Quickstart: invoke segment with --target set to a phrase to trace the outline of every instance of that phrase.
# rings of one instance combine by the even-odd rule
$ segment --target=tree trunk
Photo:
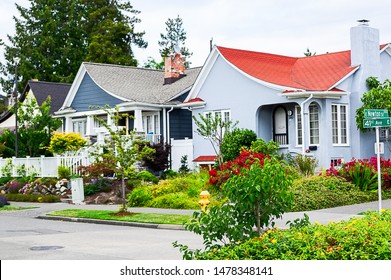
[[[258,200],[255,203],[255,212],[256,222],[257,232],[259,236],[261,234],[260,217],[260,204]]]
[[[124,170],[121,171],[122,179],[121,177],[122,191],[122,197],[123,201],[122,208],[122,212],[126,212],[127,211],[126,200],[126,194],[125,177]]]

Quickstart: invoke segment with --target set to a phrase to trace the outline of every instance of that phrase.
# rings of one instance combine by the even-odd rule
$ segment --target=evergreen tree
[[[166,34],[160,34],[161,40],[157,42],[161,48],[159,51],[162,57],[166,57],[170,55],[170,53],[176,53],[179,49],[180,54],[186,58],[186,59],[191,58],[192,54],[186,46],[185,48],[185,42],[187,38],[186,33],[183,27],[183,21],[178,14],[177,18],[173,19],[169,18],[166,22]],[[185,61],[185,67],[188,68],[191,62]]]
[[[11,92],[15,70],[15,58],[20,58],[18,69],[20,78],[19,91],[23,88],[27,81],[31,79],[54,82],[72,82],[80,66],[83,61],[121,64],[126,65],[136,65],[138,61],[134,60],[131,44],[141,47],[147,47],[142,37],[144,33],[134,33],[134,25],[140,21],[136,16],[139,12],[133,9],[128,0],[30,0],[29,9],[16,4],[17,9],[20,14],[20,19],[14,16],[16,33],[14,36],[7,35],[11,44],[5,46],[5,64],[0,65],[2,74],[0,81],[4,92]],[[129,14],[133,14],[132,18]]]
[[[143,39],[144,32],[134,32],[135,24],[141,21],[135,16],[141,12],[133,9],[132,5],[126,1],[122,3],[118,0],[97,0],[95,1],[83,0],[86,6],[88,17],[85,26],[85,30],[88,35],[88,53],[86,59],[88,61],[103,63],[137,66],[137,61],[134,57],[131,45],[132,43],[139,47],[143,48],[147,47],[147,43]],[[127,14],[133,14],[133,17],[128,16]]]

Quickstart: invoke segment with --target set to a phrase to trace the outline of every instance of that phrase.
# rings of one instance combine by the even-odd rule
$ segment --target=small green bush
[[[62,165],[58,166],[58,175],[60,179],[64,178],[69,179],[71,174],[70,168],[69,167],[61,166]]]
[[[354,204],[367,202],[376,200],[378,194],[371,192],[364,192],[359,190],[358,187],[342,178],[333,176],[311,176],[311,177],[295,180],[291,189],[294,195],[294,200],[292,205],[290,211],[307,211],[328,208]]]
[[[189,200],[189,197],[184,193],[179,192],[175,193],[170,193],[157,197],[150,203],[150,207],[159,208],[181,209],[195,209],[200,208],[197,201],[193,200]]]
[[[149,187],[147,186],[139,186],[134,189],[128,196],[128,206],[131,207],[140,207],[149,206],[149,204],[152,199],[151,191]]]
[[[176,177],[180,174],[179,173],[173,170],[169,169],[169,170],[164,171],[161,176],[161,179],[165,180],[166,179],[171,179]]]
[[[264,140],[259,138],[251,144],[250,150],[254,152],[263,154],[271,156],[273,155],[277,155],[278,153],[279,146],[278,143],[277,143],[272,140],[268,142],[267,142]]]
[[[391,233],[391,209],[380,214],[371,212],[366,213],[365,218],[356,218],[345,221],[334,223],[329,223],[327,226],[318,224],[314,224],[302,227],[295,227],[288,230],[281,231],[277,229],[271,229],[261,236],[239,244],[224,246],[220,248],[200,253],[196,252],[195,258],[202,260],[391,260],[391,251],[390,247]]]
[[[145,170],[143,170],[136,174],[137,179],[143,180],[149,182],[155,183],[155,185],[158,181],[158,178],[150,172]]]
[[[53,195],[43,195],[23,194],[5,194],[5,195],[9,201],[26,202],[33,202],[52,203],[59,202],[61,201],[59,196]]]
[[[231,161],[238,157],[242,148],[249,149],[252,143],[257,140],[257,136],[255,132],[249,129],[236,128],[232,131],[225,133],[221,147],[221,151],[223,156],[223,161]]]
[[[0,177],[0,186],[1,186],[7,183],[13,179],[13,177]]]

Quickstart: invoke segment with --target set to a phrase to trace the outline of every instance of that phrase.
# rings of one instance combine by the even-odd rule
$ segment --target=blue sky
[[[223,46],[291,56],[302,56],[307,48],[318,54],[329,52],[346,50],[350,48],[350,42],[349,33],[350,27],[357,25],[357,19],[370,19],[370,25],[379,29],[381,43],[391,42],[391,29],[389,17],[391,13],[391,6],[387,0],[294,0],[199,0],[195,1],[173,0],[168,1],[158,0],[131,0],[134,8],[141,11],[138,17],[143,21],[136,26],[137,31],[146,31],[145,39],[150,43],[146,50],[134,49],[134,53],[141,65],[150,57],[159,58],[158,45],[160,34],[165,32],[165,23],[168,18],[174,18],[178,15],[182,18],[187,35],[186,45],[193,54],[190,60],[193,66],[201,66],[207,58],[209,51],[209,42],[212,37],[214,44]],[[0,13],[0,38],[6,40],[6,34],[13,34],[14,26],[13,15],[19,16],[15,7],[14,0],[2,0],[2,7]],[[25,0],[15,0],[26,7],[29,1]]]

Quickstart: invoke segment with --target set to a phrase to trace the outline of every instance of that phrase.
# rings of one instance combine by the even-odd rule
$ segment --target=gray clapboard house
[[[128,134],[132,129],[138,134],[145,135],[146,139],[155,142],[162,141],[173,144],[172,159],[172,165],[173,169],[179,168],[181,156],[188,155],[190,162],[192,158],[192,127],[191,112],[183,102],[186,98],[201,68],[184,69],[184,60],[178,54],[165,58],[165,71],[125,66],[91,63],[86,62],[82,63],[65,100],[60,109],[54,115],[63,119],[63,132],[76,132],[93,141],[101,142],[107,131],[94,119],[97,117],[111,123],[110,117],[104,111],[98,108],[107,106],[111,108],[118,107],[120,113],[125,113],[130,116],[122,119],[120,125]]]

